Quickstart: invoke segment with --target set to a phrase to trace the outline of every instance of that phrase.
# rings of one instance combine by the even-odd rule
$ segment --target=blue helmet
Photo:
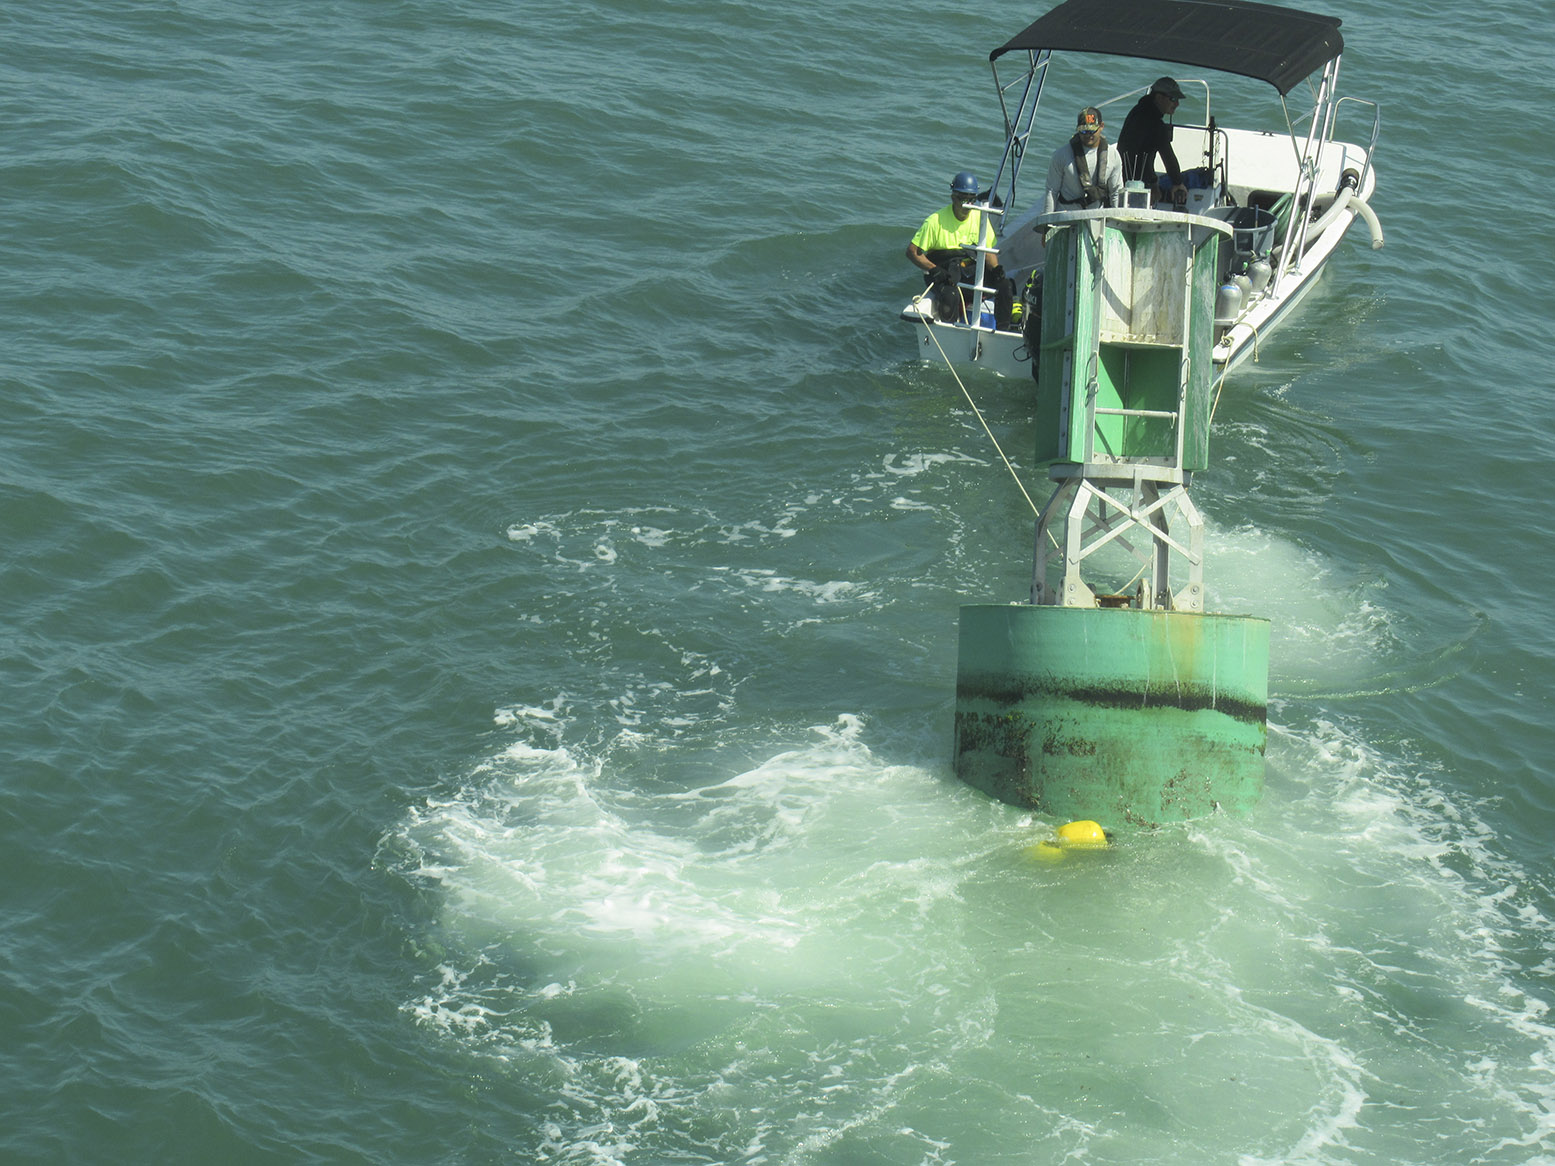
[[[951,186],[952,193],[958,194],[977,195],[979,188],[978,181],[971,171],[963,171],[956,174],[952,181]]]

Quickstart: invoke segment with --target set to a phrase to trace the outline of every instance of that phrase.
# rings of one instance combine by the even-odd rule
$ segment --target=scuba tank
[[[1240,285],[1235,281],[1235,277],[1229,277],[1218,289],[1215,307],[1215,325],[1220,326],[1230,325],[1240,315],[1244,301],[1244,294]]]
[[[1272,266],[1266,257],[1261,256],[1256,258],[1249,264],[1247,273],[1250,280],[1250,297],[1256,297],[1262,294],[1266,288],[1272,276]]]

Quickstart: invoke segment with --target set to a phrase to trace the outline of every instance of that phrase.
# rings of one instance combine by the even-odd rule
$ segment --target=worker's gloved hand
[[[930,274],[930,281],[933,286],[949,286],[958,282],[956,275],[949,266],[942,264],[936,266]]]

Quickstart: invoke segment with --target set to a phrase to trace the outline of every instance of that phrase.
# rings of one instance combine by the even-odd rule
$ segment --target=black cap
[[[1181,99],[1184,95],[1183,91],[1175,80],[1170,77],[1163,76],[1155,81],[1151,87],[1151,93],[1161,93],[1174,98]]]

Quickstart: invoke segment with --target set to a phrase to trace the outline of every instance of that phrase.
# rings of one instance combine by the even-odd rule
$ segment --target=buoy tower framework
[[[1067,818],[1093,818],[1109,827],[1187,819],[1250,806],[1261,795],[1267,728],[1268,621],[1254,617],[1204,613],[1203,521],[1189,494],[1192,473],[1208,465],[1218,247],[1234,233],[1219,220],[1173,212],[1124,208],[1056,213],[1036,220],[1048,228],[1040,341],[1037,345],[1036,454],[1055,486],[1038,519],[1029,603],[961,607],[954,752],[957,776],[1003,800]],[[1098,589],[1094,556],[1111,546],[1127,551],[1143,567],[1121,592]]]

